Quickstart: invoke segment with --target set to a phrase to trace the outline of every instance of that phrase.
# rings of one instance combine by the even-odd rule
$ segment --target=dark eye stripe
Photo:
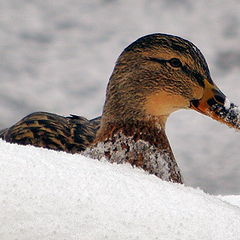
[[[198,83],[201,87],[205,87],[204,80],[203,82],[204,78],[201,74],[197,72],[192,70],[185,66],[183,66],[182,69],[182,71],[190,77],[192,77],[193,75],[194,78]]]
[[[153,58],[149,58],[150,61],[156,62],[162,64],[167,62],[167,61],[163,59]]]
[[[178,68],[181,69],[186,75],[190,77],[194,77],[194,78],[198,83],[201,87],[205,87],[204,81],[204,77],[200,73],[193,70],[192,70],[186,66],[182,65],[182,66]],[[163,64],[169,61],[169,60],[154,58],[148,58],[148,60],[162,64]]]
[[[205,87],[204,81],[204,77],[199,73],[197,72],[193,72],[193,75],[194,77],[197,81],[200,86]]]

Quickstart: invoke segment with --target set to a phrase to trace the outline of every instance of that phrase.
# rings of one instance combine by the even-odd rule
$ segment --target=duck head
[[[161,128],[165,127],[166,120],[171,113],[179,109],[193,109],[214,119],[235,128],[239,128],[239,117],[234,104],[230,104],[224,95],[214,83],[211,78],[207,64],[200,50],[192,43],[179,37],[163,34],[152,34],[143,37],[135,41],[125,49],[118,59],[108,85],[106,97],[99,136],[107,129],[109,125],[123,125],[134,122],[150,122]]]
[[[228,102],[225,96],[212,81],[207,64],[203,56],[197,47],[190,42],[179,37],[163,34],[152,34],[139,39],[127,47],[119,57],[108,84],[105,103],[102,117],[100,127],[98,131],[92,148],[86,151],[86,155],[91,157],[100,159],[104,157],[111,162],[122,163],[127,162],[157,176],[163,180],[181,183],[183,182],[179,167],[178,166],[165,133],[165,124],[168,117],[171,113],[179,109],[193,109],[197,111],[232,127],[239,128],[239,115],[235,105]]]

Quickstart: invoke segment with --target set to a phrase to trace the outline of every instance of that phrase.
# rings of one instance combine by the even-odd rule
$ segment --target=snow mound
[[[240,196],[225,196],[217,197],[209,195],[199,190],[177,184],[165,182],[138,169],[134,169],[129,165],[117,165],[102,161],[93,160],[80,155],[74,155],[26,146],[20,146],[0,141],[1,156],[0,161],[0,240],[57,239],[91,240],[112,239],[177,239],[182,240],[207,239],[224,240],[239,239],[240,233]]]

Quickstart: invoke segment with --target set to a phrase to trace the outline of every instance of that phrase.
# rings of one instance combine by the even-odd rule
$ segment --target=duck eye
[[[173,58],[169,60],[170,65],[173,67],[178,68],[182,66],[182,65],[181,61],[177,58]]]

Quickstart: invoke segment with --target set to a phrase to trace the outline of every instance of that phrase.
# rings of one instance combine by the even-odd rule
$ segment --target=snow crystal
[[[224,106],[226,109],[227,111],[229,109],[232,103],[230,102],[228,98],[225,98]]]
[[[0,148],[1,152],[0,161],[0,240],[30,240],[34,239],[49,240],[77,240],[88,240],[119,239],[133,240],[137,239],[158,240],[174,239],[189,240],[209,239],[222,240],[235,240],[240,238],[240,208],[216,197],[206,194],[200,190],[173,183],[165,182],[154,176],[125,164],[118,165],[94,160],[77,154],[75,155],[27,146],[20,146],[0,141]]]
[[[114,145],[111,141],[99,142],[96,146],[86,149],[83,154],[86,156],[93,158],[100,159],[105,157],[109,159],[110,162],[121,163],[125,163],[134,156],[137,160],[139,154],[142,154],[144,160],[145,159],[144,163],[149,171],[164,180],[169,181],[173,181],[173,171],[174,173],[174,177],[177,177],[180,181],[181,177],[180,170],[175,160],[171,158],[167,152],[163,150],[159,150],[157,147],[150,145],[147,141],[139,140],[135,141],[132,137],[126,137],[123,133],[119,132],[113,136],[114,140]]]
[[[240,112],[239,108],[235,104],[231,103],[227,100],[226,99],[224,106],[220,105],[221,104],[216,104],[211,107],[211,111],[212,110],[219,116],[227,122],[231,124],[231,126],[237,129],[240,129]]]

